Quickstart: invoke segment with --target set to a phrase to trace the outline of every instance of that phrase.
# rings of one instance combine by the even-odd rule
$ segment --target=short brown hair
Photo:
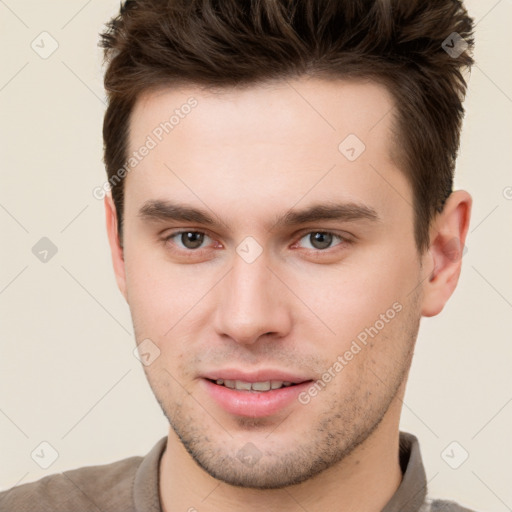
[[[103,124],[104,158],[109,182],[127,161],[130,116],[137,98],[144,92],[158,87],[188,84],[214,88],[245,87],[271,80],[287,79],[303,75],[331,79],[370,79],[385,84],[395,101],[397,115],[392,155],[410,181],[414,197],[415,239],[418,250],[422,252],[428,248],[430,222],[452,191],[454,171],[464,110],[462,104],[467,85],[461,71],[472,66],[473,22],[460,0],[124,0],[118,16],[109,21],[100,41],[108,64],[104,79],[108,102]],[[118,231],[122,241],[124,189],[122,181],[111,189],[119,220]]]

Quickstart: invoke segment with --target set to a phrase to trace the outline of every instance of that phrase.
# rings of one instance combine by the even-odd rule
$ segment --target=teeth
[[[248,382],[238,381],[239,380],[235,381],[235,388],[238,390],[251,390],[252,385]]]
[[[252,389],[258,391],[268,391],[271,387],[271,382],[269,381],[265,381],[267,382],[257,382],[252,384]]]
[[[216,384],[223,385],[231,389],[243,390],[248,391],[266,391],[271,390],[278,389],[282,387],[288,387],[292,385],[292,383],[288,381],[273,381],[256,382],[252,383],[243,381],[236,380],[220,379],[216,379]]]

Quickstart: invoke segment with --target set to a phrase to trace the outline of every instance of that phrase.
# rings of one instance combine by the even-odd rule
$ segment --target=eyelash
[[[353,243],[353,240],[349,238],[330,231],[322,230],[312,230],[300,233],[297,241],[292,245],[295,245],[306,236],[317,233],[331,235],[341,241],[340,243],[322,250],[323,249],[303,249],[313,253],[316,255],[320,255],[324,253],[330,253],[338,247],[342,247]],[[181,230],[175,231],[165,236],[162,240],[165,244],[169,243],[174,238],[184,233],[197,233],[205,235],[212,239],[212,238],[206,231],[188,229],[186,230]],[[177,248],[172,250],[181,253],[190,253],[190,255],[197,255],[202,253],[206,248],[191,249],[183,248],[185,249]]]

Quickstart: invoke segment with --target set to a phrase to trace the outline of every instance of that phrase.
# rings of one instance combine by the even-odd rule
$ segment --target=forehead
[[[397,191],[392,189],[406,186],[391,157],[394,108],[392,96],[383,85],[368,81],[298,79],[242,88],[209,90],[191,86],[164,88],[146,93],[138,99],[131,116],[129,142],[129,155],[147,146],[144,157],[133,161],[135,169],[127,174],[125,188],[132,201],[140,204],[146,199],[171,197],[198,204],[198,198],[213,197],[221,201],[228,199],[235,209],[258,203],[263,197],[278,204],[289,205],[311,190],[318,196],[362,202],[371,195],[385,208],[396,199]],[[386,186],[385,181],[402,181]],[[410,195],[407,189],[399,195]]]
[[[192,85],[170,88],[161,87],[141,94],[134,107],[130,121],[130,144],[131,148],[146,135],[155,131],[158,139],[161,126],[163,138],[172,131],[175,137],[179,137],[186,127],[188,134],[194,131],[206,143],[214,137],[216,142],[221,138],[254,144],[259,138],[262,142],[269,142],[268,135],[275,135],[276,130],[288,128],[280,133],[279,142],[295,143],[317,142],[318,138],[335,142],[347,134],[355,132],[364,142],[388,135],[394,105],[392,96],[383,85],[367,80],[324,80],[316,78],[300,78],[302,79],[273,81],[247,87],[207,89]],[[162,125],[167,123],[167,131]]]

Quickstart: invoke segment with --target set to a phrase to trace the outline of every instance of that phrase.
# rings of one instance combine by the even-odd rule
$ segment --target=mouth
[[[270,379],[262,381],[263,375],[250,380],[243,380],[222,378],[218,375],[201,378],[202,388],[215,404],[230,415],[256,418],[261,417],[269,417],[278,414],[287,409],[296,408],[301,404],[298,399],[300,393],[304,392],[313,381],[286,375],[286,377],[298,381]]]
[[[307,381],[297,382],[275,380],[271,380],[256,382],[249,382],[240,380],[222,379],[211,379],[207,378],[208,381],[219,386],[225,387],[233,390],[251,392],[262,393],[289,387],[297,386],[306,382],[312,382],[311,380]]]

